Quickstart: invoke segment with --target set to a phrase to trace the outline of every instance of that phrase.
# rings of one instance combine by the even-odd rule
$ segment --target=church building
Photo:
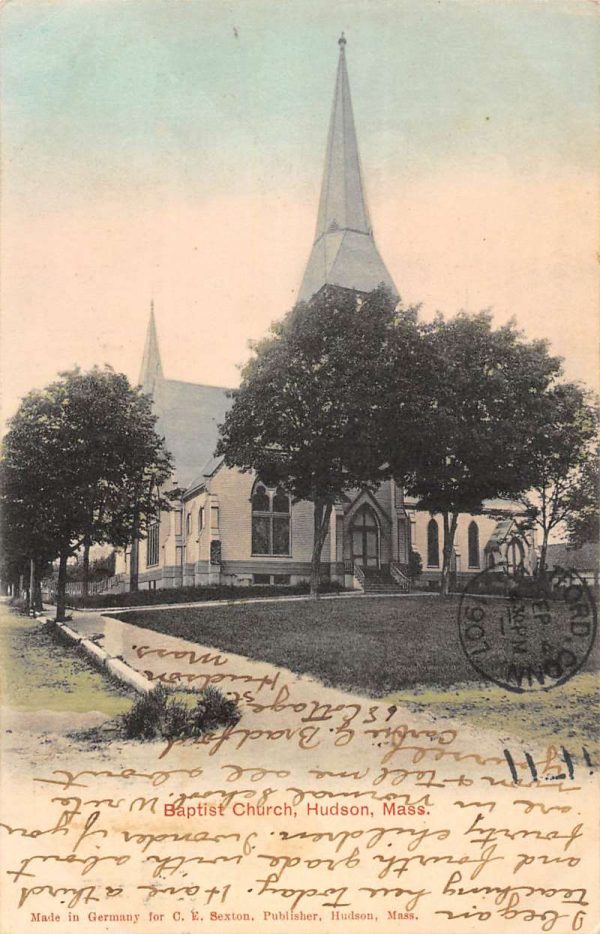
[[[147,539],[117,557],[116,577],[111,582],[116,589],[128,590],[132,559],[137,565],[140,589],[216,584],[250,585],[268,584],[291,585],[310,579],[314,511],[310,502],[293,502],[283,490],[266,487],[255,475],[226,467],[214,454],[220,425],[232,401],[226,389],[164,378],[154,314],[151,310],[140,377],[143,389],[152,396],[158,429],[175,459],[175,484],[184,491],[179,503],[148,530]],[[376,245],[365,195],[346,64],[346,40],[342,35],[315,236],[299,293],[299,300],[306,301],[328,284],[367,293],[383,282],[395,295],[399,293]],[[442,570],[443,518],[419,510],[394,481],[386,481],[375,494],[359,489],[334,506],[322,556],[322,578],[368,592],[407,590],[410,549],[420,554],[423,571],[420,580],[435,587]],[[456,534],[453,573],[459,581],[497,564],[531,571],[535,559],[533,544],[525,545],[516,534],[517,505],[501,500],[487,503],[482,515],[460,515]]]

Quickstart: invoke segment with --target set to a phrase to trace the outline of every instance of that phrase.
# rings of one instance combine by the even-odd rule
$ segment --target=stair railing
[[[403,592],[410,592],[410,580],[397,563],[393,562],[390,565],[390,573],[392,577],[399,586]]]
[[[353,575],[354,579],[358,584],[364,591],[365,574],[362,566],[356,562],[354,562],[353,569]]]

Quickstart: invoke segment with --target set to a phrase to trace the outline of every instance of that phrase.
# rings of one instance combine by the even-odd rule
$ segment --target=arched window
[[[427,526],[427,563],[429,567],[439,567],[439,533],[437,521],[432,517]]]
[[[204,506],[200,506],[198,513],[198,529],[199,535],[203,531],[205,522],[205,510]]]
[[[255,488],[252,498],[252,506],[253,512],[270,512],[270,499],[266,487],[259,483]]]
[[[148,567],[156,565],[159,563],[159,549],[160,527],[159,521],[153,521],[148,527],[146,545],[146,564]]]
[[[468,566],[474,568],[480,566],[479,528],[477,524],[474,520],[470,522],[468,529]]]
[[[290,498],[282,489],[268,489],[263,483],[258,483],[254,489],[252,497],[252,555],[290,555]]]

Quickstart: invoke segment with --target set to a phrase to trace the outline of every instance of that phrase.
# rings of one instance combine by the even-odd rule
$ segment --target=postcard
[[[580,0],[243,0],[9,0],[2,9],[2,284],[1,617],[0,930],[3,934],[197,934],[344,934],[598,932],[600,880],[597,602],[599,594],[598,507],[598,5]]]

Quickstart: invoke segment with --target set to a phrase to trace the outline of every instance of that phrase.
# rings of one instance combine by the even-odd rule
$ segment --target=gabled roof
[[[340,50],[333,106],[330,123],[315,239],[299,293],[299,301],[308,301],[325,283],[368,293],[382,282],[396,295],[397,291],[375,244],[364,191],[346,64],[345,48],[346,40],[343,35],[339,41]]]
[[[157,379],[154,384],[153,398],[154,410],[158,417],[157,431],[165,437],[166,444],[174,459],[176,484],[186,489],[198,474],[199,467],[213,457],[218,438],[218,425],[222,422],[233,401],[228,396],[229,390],[220,387],[208,386],[167,379]]]
[[[505,542],[513,526],[514,522],[514,518],[504,518],[497,523],[484,548],[485,552],[494,551],[498,550],[501,544]]]
[[[214,475],[223,462],[223,457],[210,457],[200,472],[188,486],[184,493],[184,498],[188,497],[197,492],[206,486],[206,481]]]
[[[600,549],[598,545],[593,543],[587,543],[578,548],[565,544],[554,544],[548,545],[546,563],[550,569],[557,567],[579,571],[599,570],[600,566]]]

